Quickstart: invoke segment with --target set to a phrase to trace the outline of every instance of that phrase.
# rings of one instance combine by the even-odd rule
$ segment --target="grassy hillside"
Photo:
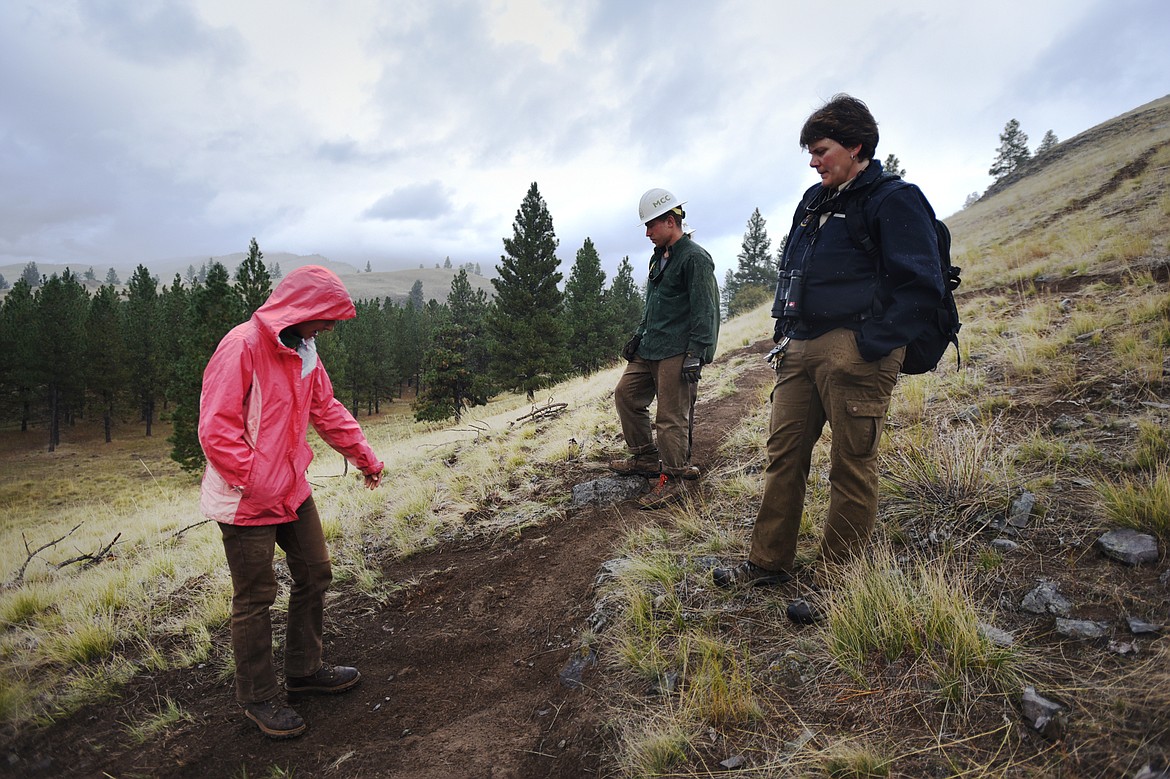
[[[722,438],[719,461],[687,505],[631,525],[596,596],[595,620],[581,629],[580,649],[601,659],[590,693],[604,709],[613,767],[628,776],[710,776],[737,764],[736,776],[1134,776],[1144,765],[1170,765],[1170,634],[1135,632],[1129,621],[1170,624],[1170,392],[1170,190],[1170,100],[1160,100],[1069,140],[948,221],[965,281],[960,289],[962,368],[948,355],[936,373],[899,379],[882,448],[882,502],[872,555],[830,579],[815,574],[813,552],[827,504],[827,446],[816,451],[797,583],[777,591],[723,593],[710,586],[710,566],[743,558],[760,493],[768,394],[741,390],[739,378],[759,365],[758,355],[727,355],[771,333],[766,306],[725,325],[718,364],[704,374],[703,398],[736,400],[743,414]],[[229,585],[217,535],[197,515],[194,480],[169,464],[162,440],[121,442],[112,448],[69,443],[51,455],[6,438],[0,473],[0,723],[11,736],[117,691],[133,673],[208,665],[230,678],[230,654],[224,642]],[[368,598],[372,614],[391,592],[418,584],[383,580],[379,561],[406,557],[472,532],[509,534],[562,517],[565,499],[538,477],[562,462],[594,467],[622,449],[611,400],[618,367],[549,392],[569,410],[542,427],[513,424],[529,408],[520,397],[503,397],[454,428],[413,424],[398,403],[383,417],[360,420],[390,468],[387,491],[365,492],[323,448],[311,474],[342,591]],[[1130,567],[1102,556],[1095,543],[1106,530],[1133,527],[1158,539],[1158,561]],[[1068,618],[1106,624],[1101,638],[1070,638],[1054,613],[1033,613],[1023,606],[1041,582],[1068,598]],[[813,627],[793,627],[783,615],[792,597],[820,596],[830,618]],[[1022,693],[1029,687],[1062,708],[1043,733],[1029,725]],[[132,724],[157,741],[184,713],[161,711],[157,720]]]

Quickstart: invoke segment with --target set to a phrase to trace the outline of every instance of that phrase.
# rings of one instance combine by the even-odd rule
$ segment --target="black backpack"
[[[951,236],[949,228],[930,211],[937,237],[944,290],[943,297],[935,311],[933,326],[929,327],[914,341],[907,345],[901,372],[908,374],[921,374],[934,370],[950,343],[956,347],[956,366],[960,365],[958,335],[961,325],[953,292],[961,283],[961,268],[950,263]],[[880,247],[873,240],[864,215],[869,200],[876,195],[885,196],[902,186],[912,186],[894,174],[884,172],[862,197],[848,199],[844,207],[846,225],[852,242],[880,264],[881,260]]]

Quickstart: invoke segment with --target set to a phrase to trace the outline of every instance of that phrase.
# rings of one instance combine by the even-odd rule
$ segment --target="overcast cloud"
[[[528,186],[536,181],[553,217],[564,274],[587,236],[593,238],[608,274],[629,254],[641,279],[649,245],[635,215],[641,192],[661,185],[687,201],[688,220],[716,260],[719,279],[734,266],[748,218],[759,207],[775,246],[786,230],[798,195],[817,180],[796,140],[807,113],[842,90],[866,100],[880,124],[879,160],[893,152],[943,216],[956,212],[970,192],[984,191],[1003,125],[1016,117],[1035,146],[1050,128],[1063,140],[1170,91],[1170,4],[1160,0],[1020,0],[793,3],[768,0],[713,2],[498,0],[281,0],[6,0],[0,14],[0,265],[69,263],[76,269],[162,265],[167,258],[244,252],[254,235],[265,253],[318,254],[362,268],[388,270],[442,262],[496,264]]]

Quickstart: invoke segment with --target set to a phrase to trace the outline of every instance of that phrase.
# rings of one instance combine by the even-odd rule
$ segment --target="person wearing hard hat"
[[[650,261],[643,320],[622,353],[628,364],[615,390],[615,405],[631,457],[609,464],[615,472],[657,479],[653,490],[638,502],[645,509],[661,508],[679,500],[685,492],[683,480],[699,478],[699,470],[689,462],[694,405],[702,367],[714,358],[719,328],[719,295],[711,256],[684,231],[684,202],[665,189],[654,188],[642,195],[638,215],[654,248]],[[657,411],[652,427],[648,406],[657,397]]]

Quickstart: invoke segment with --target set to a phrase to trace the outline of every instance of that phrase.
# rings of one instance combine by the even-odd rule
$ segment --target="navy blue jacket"
[[[781,270],[801,269],[804,275],[802,316],[787,333],[796,339],[813,339],[841,326],[855,331],[861,358],[871,362],[916,339],[928,324],[944,295],[933,209],[916,186],[899,182],[885,183],[865,204],[864,220],[881,251],[881,266],[851,240],[843,213],[845,198],[863,198],[883,172],[880,163],[873,159],[851,186],[821,208],[831,214],[821,227],[819,215],[807,209],[826,193],[820,183],[807,190],[798,207],[781,261]],[[780,284],[772,313],[777,319],[777,338],[785,333]]]

